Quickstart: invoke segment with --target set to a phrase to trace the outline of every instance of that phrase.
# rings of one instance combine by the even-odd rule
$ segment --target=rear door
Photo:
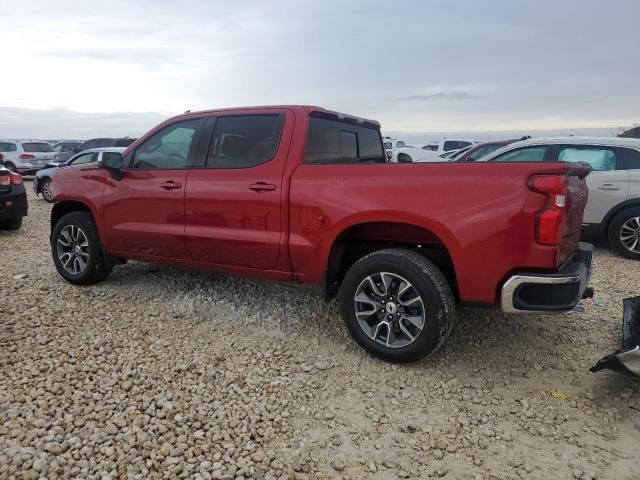
[[[178,121],[166,126],[149,137],[123,160],[124,166],[120,180],[107,182],[104,193],[102,210],[108,246],[114,252],[179,259],[189,259],[184,240],[185,221],[184,202],[188,170],[192,165],[205,119],[190,119]]]
[[[185,203],[186,219],[185,241],[192,259],[206,263],[268,270],[276,267],[284,239],[285,226],[283,176],[293,128],[293,112],[275,109],[237,115],[222,115],[210,118],[208,142],[202,142],[202,154],[197,157],[203,161],[189,173]]]
[[[636,198],[640,198],[640,151],[632,148],[624,148],[625,163],[629,176],[629,189],[627,197],[629,199]]]
[[[626,169],[625,164],[621,150],[614,147],[587,145],[560,145],[555,147],[554,154],[557,161],[574,163],[579,162],[585,162],[590,164],[593,170],[586,178],[589,194],[588,202],[585,211],[583,223],[588,224],[600,224],[608,212],[617,205],[626,200],[629,190],[629,173]]]

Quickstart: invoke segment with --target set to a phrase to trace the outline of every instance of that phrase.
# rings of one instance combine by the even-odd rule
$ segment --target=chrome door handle
[[[612,184],[606,183],[608,184],[602,184],[597,187],[598,189],[603,190],[620,190],[620,187]]]
[[[172,181],[169,181],[165,182],[160,185],[161,187],[162,188],[167,190],[178,189],[182,188],[182,187],[181,183],[176,182]]]

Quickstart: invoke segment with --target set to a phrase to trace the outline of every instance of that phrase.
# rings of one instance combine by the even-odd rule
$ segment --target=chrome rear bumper
[[[501,293],[501,307],[504,312],[513,313],[560,312],[573,309],[583,297],[587,288],[591,273],[593,246],[586,243],[581,243],[575,256],[556,273],[543,274],[537,273],[524,273],[512,276],[504,283]]]

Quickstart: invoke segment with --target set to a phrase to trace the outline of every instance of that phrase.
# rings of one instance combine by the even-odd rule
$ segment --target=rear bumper
[[[11,187],[17,191],[6,194],[0,194],[0,220],[7,220],[19,218],[26,216],[28,211],[28,206],[26,193],[23,185],[21,185],[19,189],[15,187]]]
[[[501,307],[503,311],[511,313],[560,312],[573,309],[583,297],[589,281],[591,273],[593,246],[586,243],[580,243],[579,248],[574,257],[555,273],[520,273],[509,278],[503,285],[501,295]]]

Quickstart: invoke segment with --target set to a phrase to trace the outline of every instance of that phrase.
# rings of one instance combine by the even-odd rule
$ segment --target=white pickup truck
[[[389,158],[391,163],[407,163],[430,162],[435,162],[444,161],[438,156],[448,151],[458,150],[477,143],[475,140],[445,138],[421,148],[407,145],[404,141],[395,139],[388,137],[384,137],[383,140],[385,149]]]

